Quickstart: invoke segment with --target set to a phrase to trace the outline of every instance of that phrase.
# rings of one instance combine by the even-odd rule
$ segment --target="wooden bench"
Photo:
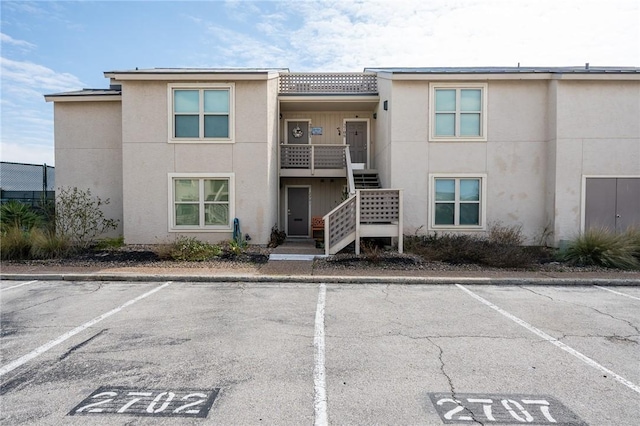
[[[317,216],[313,216],[311,222],[312,238],[319,240],[324,241],[324,222],[323,217]],[[320,237],[316,237],[316,233],[320,233]]]

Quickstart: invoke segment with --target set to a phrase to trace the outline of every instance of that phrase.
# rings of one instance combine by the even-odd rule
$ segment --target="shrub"
[[[118,221],[113,219],[107,219],[102,211],[102,207],[110,203],[109,199],[104,200],[99,197],[93,197],[89,189],[85,191],[74,188],[60,188],[56,194],[55,217],[55,227],[57,235],[67,239],[80,248],[86,248],[94,241],[96,237],[110,230],[116,229],[118,225]]]
[[[521,246],[524,241],[521,226],[505,226],[500,223],[496,223],[489,226],[488,239],[490,243],[504,245]]]
[[[116,249],[124,246],[124,239],[123,235],[118,237],[110,238],[105,238],[98,240],[94,248],[98,250],[107,250]]]
[[[593,228],[586,231],[574,240],[570,242],[562,256],[563,260],[575,265],[586,266],[599,266],[611,268],[626,269],[640,269],[640,260],[636,256],[639,251],[635,232],[631,231],[623,234],[615,234],[605,229]]]
[[[31,241],[29,237],[29,232],[22,229],[16,226],[12,226],[5,229],[2,233],[2,237],[0,241],[0,257],[4,260],[9,260],[28,259],[31,248]]]
[[[178,261],[205,261],[218,256],[223,252],[219,246],[200,241],[192,237],[180,237],[175,242],[159,245],[154,252],[162,259],[170,259]]]
[[[232,258],[243,254],[247,246],[247,242],[243,240],[231,240],[223,247],[225,247],[222,254],[223,257]]]
[[[286,239],[286,235],[285,231],[282,231],[278,229],[277,225],[274,225],[271,230],[270,239],[268,246],[270,248],[274,248],[284,243]]]
[[[32,229],[30,236],[31,246],[29,254],[31,258],[38,259],[45,259],[65,257],[73,250],[72,246],[68,239],[63,236],[56,235],[54,232],[37,229]]]
[[[13,200],[2,205],[0,209],[0,222],[2,226],[2,229],[17,228],[23,230],[28,230],[43,223],[42,217],[34,211],[30,206],[18,201]]]
[[[636,227],[630,228],[625,232],[626,237],[629,241],[632,247],[633,255],[636,258],[640,261],[640,227]]]
[[[368,261],[372,263],[378,263],[382,260],[383,250],[381,246],[373,239],[367,239],[362,241],[361,242],[361,252],[363,257]]]
[[[404,245],[407,252],[416,254],[428,261],[439,261],[454,264],[477,264],[491,267],[510,268],[522,268],[531,265],[536,259],[533,251],[521,245],[523,238],[519,227],[507,227],[495,225],[490,229],[488,237],[462,234],[446,234],[440,235],[436,233],[422,236],[417,235],[405,237]]]

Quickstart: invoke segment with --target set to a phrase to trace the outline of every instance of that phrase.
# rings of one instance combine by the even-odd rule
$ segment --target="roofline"
[[[93,93],[71,92],[52,94],[44,95],[45,101],[48,102],[93,102],[116,101],[121,101],[122,97],[120,92],[119,92],[97,94]]]
[[[114,79],[120,81],[132,80],[136,81],[160,80],[165,81],[169,79],[175,79],[196,81],[201,79],[214,80],[269,80],[277,77],[282,73],[287,73],[290,71],[286,68],[262,69],[222,69],[190,68],[156,68],[158,69],[126,70],[117,70],[104,72],[105,77]]]
[[[640,80],[640,68],[634,67],[591,67],[587,65],[583,67],[445,67],[423,68],[365,68],[364,72],[376,72],[379,78],[390,80],[491,80],[626,80]]]

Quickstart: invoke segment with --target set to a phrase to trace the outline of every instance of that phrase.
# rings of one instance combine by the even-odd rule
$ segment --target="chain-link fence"
[[[55,170],[53,166],[5,162],[0,162],[0,203],[3,204],[12,200],[16,200],[35,207],[43,207],[47,201],[54,201],[55,189]]]

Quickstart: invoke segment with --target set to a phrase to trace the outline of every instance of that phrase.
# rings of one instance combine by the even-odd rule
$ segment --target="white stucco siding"
[[[123,85],[122,97],[123,143],[150,143],[167,142],[169,129],[167,82],[151,82],[125,81]]]
[[[110,232],[106,236],[118,236],[122,234],[123,213],[122,196],[121,103],[114,101],[103,102],[58,102],[54,103],[56,178],[56,189],[77,187],[82,190],[90,190],[92,195],[97,196],[104,200],[109,199],[110,203],[102,208],[105,217],[119,221],[119,228]]]
[[[417,228],[429,229],[429,174],[465,175],[486,177],[486,206],[484,223],[488,227],[495,223],[510,226],[521,226],[524,235],[529,243],[535,243],[548,224],[545,205],[548,123],[548,91],[546,82],[536,81],[490,81],[487,87],[487,142],[464,141],[446,142],[429,142],[429,81],[398,82],[394,80],[392,113],[391,187],[404,188],[405,218],[405,233],[413,233]]]
[[[429,87],[427,82],[417,81],[393,81],[393,102],[389,101],[388,108],[392,118],[391,123],[391,133],[393,136],[393,142],[415,142],[426,141],[428,137],[429,93]]]
[[[554,201],[555,237],[556,242],[573,238],[580,233],[583,213],[582,185],[584,176],[594,175],[605,176],[640,176],[640,93],[640,82],[635,81],[619,82],[585,81],[559,81],[557,85],[557,139],[555,145],[555,197]]]
[[[493,81],[489,83],[487,97],[488,101],[487,122],[488,141],[495,142],[523,142],[527,141],[538,142],[548,140],[547,131],[548,123],[547,104],[548,92],[547,87],[548,81]]]
[[[167,182],[169,171],[175,170],[175,163],[174,146],[162,141],[158,143],[124,143],[123,148],[123,162],[124,178],[123,193],[124,203],[123,207],[125,220],[124,227],[125,242],[129,244],[158,244],[168,242],[174,238],[168,234],[168,210],[169,206]]]
[[[125,82],[123,89],[123,196],[124,200],[125,236],[127,243],[159,243],[171,240],[180,235],[189,235],[204,241],[215,242],[231,239],[232,230],[174,232],[170,230],[169,210],[171,206],[168,178],[169,173],[233,173],[234,182],[235,216],[241,220],[242,232],[252,235],[252,243],[264,244],[268,242],[270,228],[277,212],[277,178],[269,178],[269,173],[277,173],[277,169],[270,168],[268,161],[273,132],[269,134],[267,122],[269,115],[274,120],[276,103],[269,99],[265,81],[234,82],[234,142],[169,143],[170,115],[169,110],[170,96],[168,82]]]
[[[523,235],[529,244],[540,244],[542,235],[547,233],[549,226],[545,209],[546,179],[546,141],[536,142],[492,142],[487,145],[487,218],[489,227],[494,224],[498,224],[521,227]]]
[[[558,138],[566,139],[571,138],[598,139],[638,138],[640,134],[640,82],[636,81],[619,82],[595,81],[561,81],[559,85],[557,118],[558,124]]]
[[[384,101],[387,101],[387,105],[392,102],[392,80],[378,78],[378,88],[380,101],[377,108],[376,117],[372,124],[376,136],[373,149],[374,153],[372,160],[374,168],[378,170],[379,176],[381,183],[384,187],[389,187],[391,183],[391,163],[392,159],[391,138],[390,130],[392,121],[390,111],[384,109]]]

